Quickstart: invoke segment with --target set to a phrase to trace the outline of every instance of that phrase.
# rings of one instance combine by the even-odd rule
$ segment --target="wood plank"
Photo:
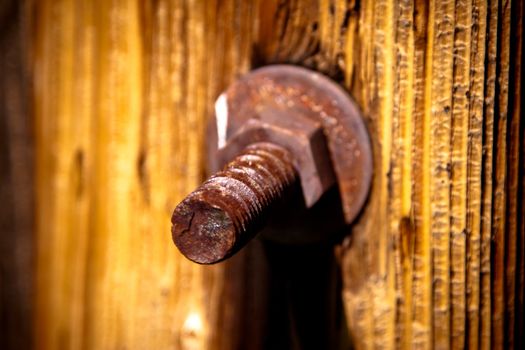
[[[340,263],[342,305],[334,314],[344,312],[344,320],[334,323],[332,337],[346,347],[349,337],[355,348],[487,348],[519,340],[507,334],[524,322],[516,308],[523,303],[523,279],[515,272],[523,270],[523,246],[523,222],[516,219],[524,208],[513,193],[522,193],[523,153],[519,97],[507,95],[518,82],[509,71],[520,59],[512,57],[510,38],[517,25],[516,2],[468,0],[426,2],[409,0],[365,2],[333,0],[249,1],[238,0],[198,2],[170,0],[84,3],[70,0],[33,2],[30,8],[35,17],[32,64],[34,69],[37,203],[37,261],[36,338],[43,348],[163,348],[201,349],[263,348],[269,344],[265,336],[281,326],[264,324],[271,319],[268,304],[271,280],[267,246],[257,241],[229,262],[211,268],[189,263],[176,252],[169,239],[169,218],[174,205],[205,177],[205,127],[217,95],[236,77],[254,67],[274,63],[293,63],[324,72],[349,91],[361,108],[370,131],[374,154],[374,184],[366,207],[345,238],[333,248]],[[292,347],[301,345],[297,331],[281,323],[293,336],[283,342]]]

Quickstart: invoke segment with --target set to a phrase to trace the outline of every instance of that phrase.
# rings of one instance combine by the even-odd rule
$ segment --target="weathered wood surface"
[[[336,79],[352,93],[365,115],[374,146],[375,172],[369,204],[347,237],[335,250],[340,263],[346,330],[356,348],[483,348],[522,347],[524,275],[523,173],[525,147],[520,99],[521,81],[523,5],[518,1],[449,0],[445,1],[269,1],[58,1],[31,2],[34,23],[32,55],[35,124],[37,257],[36,342],[43,349],[67,348],[202,349],[260,348],[264,345],[263,328],[253,320],[265,317],[264,295],[259,292],[267,278],[257,242],[233,261],[210,268],[187,263],[170,243],[169,219],[173,206],[204,177],[204,128],[216,97],[232,79],[255,66],[285,62],[311,67]]]

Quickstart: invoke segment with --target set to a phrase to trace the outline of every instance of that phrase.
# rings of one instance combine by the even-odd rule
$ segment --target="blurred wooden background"
[[[23,2],[1,0],[0,5],[0,207],[0,349],[27,349],[31,347],[32,331],[32,305],[34,293],[33,283],[34,271],[34,213],[35,209],[34,196],[34,152],[33,121],[31,113],[32,100],[31,91],[30,63],[28,53],[31,45],[27,31],[29,22]]]
[[[169,218],[175,205],[204,178],[204,132],[215,98],[234,78],[260,65],[286,62],[313,68],[334,78],[351,92],[365,114],[374,144],[375,172],[369,204],[345,240],[332,249],[336,264],[325,272],[339,274],[342,318],[333,324],[341,349],[351,342],[357,348],[523,348],[525,209],[523,203],[525,147],[521,106],[523,3],[517,0],[398,1],[290,0],[139,1],[3,0],[0,4],[0,312],[0,349],[117,349],[256,349],[265,345],[259,321],[268,307],[258,293],[268,280],[257,243],[230,262],[209,268],[186,262],[171,243]]]

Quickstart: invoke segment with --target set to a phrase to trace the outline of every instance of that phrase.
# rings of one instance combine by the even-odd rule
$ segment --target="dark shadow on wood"
[[[32,260],[33,242],[33,145],[30,115],[29,75],[26,63],[28,41],[26,37],[27,19],[24,15],[24,1],[10,0],[0,2],[0,202],[1,206],[0,215],[0,349],[31,349],[32,320],[31,311],[33,268]]]

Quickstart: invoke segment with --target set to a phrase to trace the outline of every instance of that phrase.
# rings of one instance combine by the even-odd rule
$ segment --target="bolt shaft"
[[[218,262],[230,256],[241,248],[261,230],[274,203],[278,202],[293,185],[297,179],[290,152],[283,148],[271,143],[262,142],[250,145],[221,171],[212,176],[186,198],[176,207],[172,216],[172,234],[174,242],[182,253],[190,260],[203,264],[210,264]]]

